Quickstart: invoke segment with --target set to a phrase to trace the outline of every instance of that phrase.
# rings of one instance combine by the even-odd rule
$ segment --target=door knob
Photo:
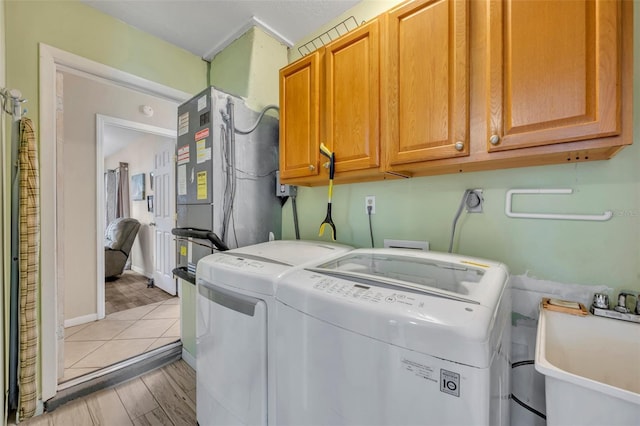
[[[311,164],[308,166],[308,167],[310,171],[314,171],[315,170],[315,166]]]
[[[489,141],[492,145],[496,145],[499,144],[500,140],[500,136],[496,134],[495,134],[490,137]]]
[[[461,151],[464,149],[464,143],[462,141],[458,141],[457,143],[456,141],[455,148],[456,150]]]
[[[149,225],[149,226],[153,226],[151,227],[156,226],[156,223],[155,222],[151,222]]]

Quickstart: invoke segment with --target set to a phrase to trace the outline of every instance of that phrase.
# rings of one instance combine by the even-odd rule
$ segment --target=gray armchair
[[[108,225],[105,234],[105,278],[107,278],[122,274],[124,268],[140,226],[139,220],[131,218],[117,218]]]

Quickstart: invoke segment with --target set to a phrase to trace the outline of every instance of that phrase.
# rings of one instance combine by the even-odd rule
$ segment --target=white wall
[[[62,198],[57,201],[57,213],[59,218],[58,237],[63,246],[64,258],[60,259],[62,278],[59,283],[64,286],[64,320],[86,316],[97,313],[97,285],[96,281],[97,267],[96,250],[98,234],[96,219],[96,113],[169,129],[176,129],[177,104],[120,87],[64,72],[64,138],[57,162],[58,185],[64,189]],[[146,117],[140,111],[140,105],[150,105],[155,111],[153,117]],[[129,175],[136,174],[131,169]]]

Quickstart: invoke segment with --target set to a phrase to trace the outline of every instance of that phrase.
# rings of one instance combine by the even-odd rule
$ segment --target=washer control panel
[[[330,296],[370,303],[397,304],[401,305],[422,307],[424,303],[410,293],[398,292],[389,289],[347,282],[318,274],[313,274],[310,278],[314,281],[313,288]]]
[[[263,269],[265,266],[264,262],[259,261],[238,256],[233,256],[225,255],[217,258],[216,263],[231,266],[236,268],[240,268]]]

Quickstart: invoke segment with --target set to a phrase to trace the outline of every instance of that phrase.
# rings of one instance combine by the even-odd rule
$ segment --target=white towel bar
[[[566,189],[516,189],[508,190],[506,194],[505,207],[505,213],[508,217],[517,218],[547,219],[568,220],[604,221],[609,220],[613,215],[612,211],[606,211],[600,215],[561,214],[543,213],[516,213],[512,211],[512,196],[515,194],[569,194],[574,193],[572,189],[568,188]]]

